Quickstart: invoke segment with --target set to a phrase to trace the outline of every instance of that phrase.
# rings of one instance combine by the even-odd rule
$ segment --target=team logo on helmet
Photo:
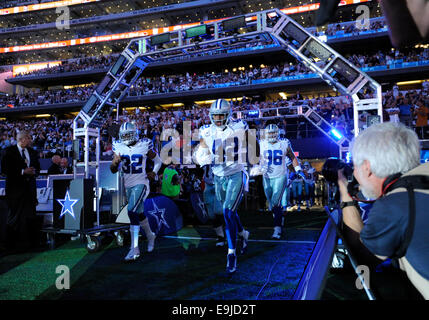
[[[122,143],[123,143],[128,146],[136,142],[137,142],[138,138],[136,128],[134,124],[130,122],[126,122],[121,125],[119,132],[119,137]]]
[[[231,107],[228,101],[227,101],[223,99],[218,99],[214,102],[213,102],[211,106],[209,111],[209,115],[211,123],[218,127],[223,128],[228,125],[232,117]]]

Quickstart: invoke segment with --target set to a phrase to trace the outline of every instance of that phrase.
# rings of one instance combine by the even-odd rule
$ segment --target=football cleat
[[[248,243],[250,232],[246,230],[245,229],[242,236],[240,236],[242,241],[242,245],[240,250],[240,254],[244,254],[247,250]]]
[[[275,229],[273,234],[271,238],[276,240],[280,240],[281,238],[281,230],[279,233],[279,231]]]
[[[152,232],[147,237],[148,243],[147,252],[152,252],[154,249],[154,245],[156,237],[156,234]]]
[[[126,262],[133,261],[137,260],[140,256],[140,252],[139,248],[131,248],[127,255],[124,259]]]
[[[225,239],[224,237],[218,236],[217,239],[216,243],[216,247],[221,247],[225,245]]]
[[[227,265],[226,267],[227,273],[231,274],[235,272],[237,268],[237,257],[236,255],[232,253],[227,255]]]

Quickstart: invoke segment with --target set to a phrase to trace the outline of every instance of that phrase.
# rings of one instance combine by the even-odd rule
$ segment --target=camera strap
[[[391,258],[394,259],[398,259],[404,257],[406,253],[412,238],[414,231],[416,216],[416,211],[415,194],[414,189],[429,189],[429,176],[417,175],[413,176],[408,176],[402,177],[398,179],[386,187],[383,191],[386,193],[395,189],[400,188],[404,188],[407,190],[409,207],[408,214],[408,223],[404,239],[399,247],[396,251]]]

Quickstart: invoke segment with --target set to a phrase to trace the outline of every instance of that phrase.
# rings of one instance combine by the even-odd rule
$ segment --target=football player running
[[[121,168],[124,178],[124,184],[128,201],[128,214],[130,221],[131,247],[124,261],[133,261],[139,258],[140,252],[138,242],[140,227],[144,230],[148,243],[147,252],[153,251],[156,236],[151,229],[147,218],[144,213],[144,202],[149,194],[149,184],[148,177],[154,178],[161,166],[162,162],[157,153],[153,150],[152,141],[146,138],[139,141],[135,125],[129,122],[126,122],[121,125],[119,132],[119,139],[113,143],[114,158],[111,164],[110,169],[112,173],[117,173]],[[146,159],[149,158],[154,162],[153,172],[146,173]]]
[[[252,168],[250,175],[263,174],[263,185],[265,194],[269,204],[269,210],[272,211],[274,219],[274,232],[271,238],[279,240],[281,237],[283,209],[282,208],[282,199],[288,184],[288,180],[287,176],[288,170],[288,165],[292,163],[294,170],[300,175],[304,175],[298,161],[293,151],[290,143],[288,139],[279,137],[279,129],[277,125],[273,124],[269,124],[265,129],[265,137],[260,144],[260,150],[261,158],[259,167]]]
[[[211,106],[209,112],[211,124],[200,127],[200,144],[196,150],[195,157],[196,162],[201,166],[213,163],[212,167],[216,196],[221,203],[225,222],[225,231],[228,245],[227,264],[226,269],[228,273],[234,273],[237,268],[237,260],[236,247],[237,233],[242,239],[241,254],[246,250],[249,236],[249,232],[244,229],[237,213],[237,209],[240,203],[248,181],[247,173],[245,170],[245,162],[248,160],[243,160],[243,150],[246,156],[244,141],[244,134],[247,134],[248,127],[247,123],[241,120],[233,120],[231,107],[228,101],[221,99],[217,99]]]
[[[303,166],[305,175],[304,184],[306,196],[306,204],[307,210],[311,210],[309,209],[314,205],[315,189],[315,178],[314,176],[315,170],[310,164],[307,160]]]

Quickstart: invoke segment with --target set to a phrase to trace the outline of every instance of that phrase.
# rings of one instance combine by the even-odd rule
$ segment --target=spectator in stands
[[[425,80],[422,84],[422,90],[427,94],[429,94],[429,81],[427,80]]]
[[[298,100],[303,100],[303,97],[300,93],[300,91],[297,91],[295,95],[294,94],[293,99]]]
[[[413,116],[413,112],[411,104],[409,103],[409,99],[407,98],[401,99],[403,98],[399,98],[398,104],[399,110],[399,116],[400,122],[404,124],[409,127],[413,126],[412,125]]]
[[[416,131],[419,137],[419,138],[424,139],[424,132],[427,130],[428,126],[428,119],[429,109],[424,103],[422,100],[418,100],[416,104],[416,108],[415,108],[414,112],[417,118],[416,119]]]
[[[152,132],[153,134],[153,147],[159,155],[161,152],[162,144],[160,140],[160,133],[156,132]]]
[[[409,279],[425,299],[429,299],[429,232],[429,216],[427,212],[427,205],[429,201],[429,188],[415,187],[414,193],[407,192],[405,188],[394,189],[388,188],[399,179],[416,175],[421,175],[429,179],[429,163],[420,165],[420,145],[415,132],[401,124],[395,124],[388,122],[372,125],[361,133],[354,141],[351,152],[354,165],[354,175],[359,183],[361,192],[368,199],[376,199],[370,211],[368,220],[364,224],[355,202],[348,193],[347,186],[348,182],[340,170],[338,174],[338,185],[343,209],[344,235],[352,250],[357,255],[359,264],[375,265],[388,258],[398,259],[400,268],[405,271]],[[413,229],[409,232],[410,217],[416,215]],[[409,206],[410,196],[415,200],[415,206]]]
[[[48,169],[48,175],[53,175],[62,174],[61,165],[61,157],[58,155],[54,155],[52,158],[52,163],[50,167]]]

